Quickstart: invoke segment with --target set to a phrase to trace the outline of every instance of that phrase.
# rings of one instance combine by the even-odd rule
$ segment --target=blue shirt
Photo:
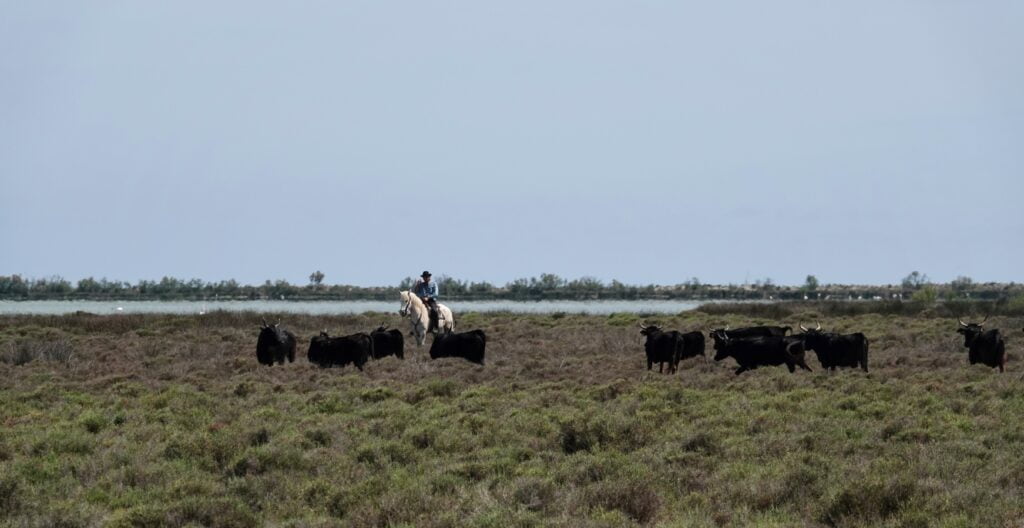
[[[438,287],[436,282],[427,283],[421,280],[418,280],[413,289],[414,293],[421,298],[426,297],[430,299],[436,300],[438,293]]]

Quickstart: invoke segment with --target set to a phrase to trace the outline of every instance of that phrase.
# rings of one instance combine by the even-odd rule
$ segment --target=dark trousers
[[[428,308],[429,317],[429,321],[428,332],[438,327],[438,321],[439,317],[438,314],[437,303],[435,299],[428,299],[425,303]]]

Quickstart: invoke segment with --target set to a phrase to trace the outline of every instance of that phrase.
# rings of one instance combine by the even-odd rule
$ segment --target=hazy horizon
[[[0,275],[90,277],[133,282],[171,277],[256,284],[281,278],[300,285],[317,269],[333,284],[386,286],[423,271],[498,284],[547,272],[571,279],[586,276],[632,284],[678,284],[695,277],[707,284],[740,284],[769,278],[778,285],[799,285],[811,273],[824,284],[895,284],[915,269],[942,283],[964,275],[980,282],[1022,282],[1024,220],[1017,207],[1024,190],[1024,61],[1023,4],[1003,0],[968,4],[916,1],[827,5],[811,1],[631,4],[574,1],[559,3],[315,3],[286,7],[270,3],[3,3],[0,11],[0,242]]]
[[[216,283],[222,281],[235,280],[243,287],[259,287],[267,281],[286,280],[291,284],[301,288],[313,283],[308,278],[292,281],[282,277],[266,278],[249,282],[228,277],[207,279],[200,277],[187,277],[168,275],[157,277],[147,277],[131,280],[116,277],[100,276],[67,277],[62,275],[34,276],[21,273],[13,273],[27,280],[48,280],[59,278],[75,284],[83,278],[124,282],[136,286],[141,280],[158,282],[166,277],[185,281],[199,279],[207,283]],[[770,279],[773,286],[784,288],[799,288],[806,284],[806,276],[798,282],[786,283],[777,281],[770,277],[761,277],[729,282],[713,282],[702,280],[697,277],[692,277],[676,282],[628,282],[614,278],[606,279],[587,274],[568,276],[555,274],[560,278],[570,281],[577,279],[597,278],[608,286],[614,279],[630,287],[646,287],[651,284],[657,287],[677,287],[697,278],[701,284],[713,287],[742,287],[764,283],[765,279]],[[824,288],[834,284],[843,287],[884,287],[889,284],[896,288],[910,273],[905,273],[900,278],[886,282],[830,282],[818,279],[819,287]],[[379,288],[398,287],[399,282],[408,278],[416,280],[416,276],[402,277],[392,283],[360,284],[335,280],[326,276],[321,283],[330,287],[334,285],[346,285],[358,288]],[[506,280],[468,279],[456,276],[446,277],[471,282],[487,282],[497,288],[502,288],[514,281],[520,279],[541,278],[541,274],[529,276],[521,276]],[[927,273],[922,272],[925,280],[921,283],[948,284],[951,280],[937,280]],[[969,277],[977,284],[990,283],[1018,283],[1012,280],[1004,281],[982,280]],[[434,280],[441,279],[445,274],[434,274]],[[960,275],[954,278],[960,278],[967,275]]]

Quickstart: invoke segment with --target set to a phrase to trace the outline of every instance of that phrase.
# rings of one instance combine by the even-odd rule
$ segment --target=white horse
[[[412,329],[416,337],[417,345],[421,347],[424,343],[429,325],[429,310],[418,296],[408,291],[400,291],[400,306],[399,315],[408,316],[412,325]],[[454,318],[450,308],[438,302],[437,306],[438,316],[438,328],[443,332],[454,331]]]

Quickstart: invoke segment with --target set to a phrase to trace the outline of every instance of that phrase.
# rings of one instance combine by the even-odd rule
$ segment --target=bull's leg
[[[653,361],[649,359],[648,359],[647,363],[647,367],[649,371],[652,370],[653,365]]]
[[[795,362],[791,361],[786,361],[786,365],[790,373],[794,373],[795,371]]]
[[[797,365],[798,365],[803,369],[807,371],[812,371],[812,370],[807,364],[803,358],[797,358]]]
[[[659,374],[664,372],[663,371],[664,365],[664,361],[660,361],[662,362],[659,362]]]

